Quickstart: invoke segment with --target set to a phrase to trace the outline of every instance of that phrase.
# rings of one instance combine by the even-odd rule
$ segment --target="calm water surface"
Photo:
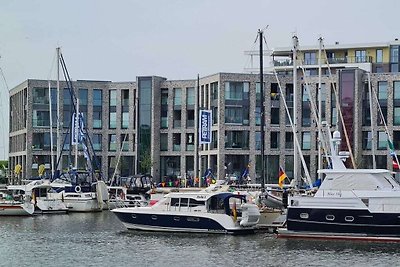
[[[151,233],[126,230],[110,211],[98,213],[73,213],[66,215],[47,215],[31,217],[0,217],[0,266],[141,266],[166,266],[170,267],[181,266],[317,266],[400,266],[400,244],[394,243],[375,243],[340,241],[321,241],[277,239],[272,235],[263,232],[248,236]]]

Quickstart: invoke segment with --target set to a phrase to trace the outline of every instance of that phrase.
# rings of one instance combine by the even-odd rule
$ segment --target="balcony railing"
[[[331,64],[338,64],[359,63],[372,63],[373,61],[371,56],[346,56],[348,57],[344,57],[338,58],[339,57],[332,58],[328,58],[328,63]],[[291,60],[274,60],[273,62],[274,66],[291,66],[293,65],[293,61]],[[303,65],[317,65],[318,63],[318,59],[307,59],[302,62]],[[324,57],[323,60],[323,64],[327,62],[326,61]]]

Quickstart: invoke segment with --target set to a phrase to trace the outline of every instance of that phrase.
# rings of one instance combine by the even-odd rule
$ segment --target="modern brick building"
[[[104,177],[109,180],[117,169],[118,174],[125,176],[147,171],[144,161],[151,161],[150,171],[157,182],[168,176],[194,176],[195,161],[197,93],[199,97],[199,109],[212,110],[212,143],[199,146],[199,170],[201,174],[210,167],[217,177],[239,176],[248,165],[251,179],[258,183],[261,170],[260,157],[261,153],[260,116],[261,98],[258,74],[235,73],[218,73],[200,78],[198,93],[197,80],[169,80],[158,76],[138,77],[131,82],[89,81],[74,81],[73,86],[80,102],[80,109],[86,119],[87,128]],[[343,130],[333,89],[337,87],[339,102],[357,167],[372,167],[372,155],[375,151],[377,167],[392,169],[392,161],[388,151],[385,127],[378,111],[380,106],[396,149],[400,149],[400,104],[399,41],[387,43],[324,46],[327,58],[322,63],[321,94],[322,118],[334,129]],[[289,177],[293,176],[293,156],[294,138],[283,103],[284,96],[291,114],[297,114],[297,130],[304,157],[314,180],[316,176],[318,152],[317,127],[312,115],[310,99],[318,100],[318,45],[314,47],[300,47],[297,58],[298,72],[297,89],[297,111],[293,110],[292,48],[279,48],[272,51],[273,67],[278,74],[279,84],[273,73],[264,74],[266,181],[276,183],[280,166],[284,167]],[[37,175],[38,164],[50,164],[50,117],[48,80],[28,80],[10,90],[10,147],[9,151],[10,170],[17,164],[23,165],[23,173],[12,179],[16,182]],[[69,139],[67,133],[71,115],[71,101],[65,81],[61,83],[61,94],[57,100],[56,81],[51,81],[53,132],[56,137],[57,107],[58,102],[63,140],[66,140],[61,162],[63,170],[69,167]],[[371,111],[369,97],[369,80],[380,104],[373,98]],[[85,162],[82,151],[80,151],[78,168],[84,168]],[[333,74],[329,76],[328,63]],[[373,123],[371,128],[371,114]]]

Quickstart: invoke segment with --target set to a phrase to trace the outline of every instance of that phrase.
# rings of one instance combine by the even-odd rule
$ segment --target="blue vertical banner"
[[[211,129],[212,111],[210,110],[200,110],[199,113],[199,144],[210,144],[211,142]]]
[[[72,123],[71,128],[70,134],[71,136],[71,145],[76,145],[78,142],[78,138],[77,134],[76,127],[79,127],[78,120],[78,116],[77,118],[76,113],[73,113],[72,116],[71,125]]]

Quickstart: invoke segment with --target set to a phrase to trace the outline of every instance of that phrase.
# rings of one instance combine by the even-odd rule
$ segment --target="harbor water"
[[[74,213],[63,215],[42,215],[31,217],[0,217],[0,266],[139,266],[158,266],[188,266],[192,267],[201,266],[353,266],[400,266],[400,243],[377,243],[342,241],[321,241],[311,240],[277,239],[274,235],[263,232],[259,232],[254,235],[244,236],[164,233],[155,233],[126,230],[112,212],[107,211],[96,213]]]

